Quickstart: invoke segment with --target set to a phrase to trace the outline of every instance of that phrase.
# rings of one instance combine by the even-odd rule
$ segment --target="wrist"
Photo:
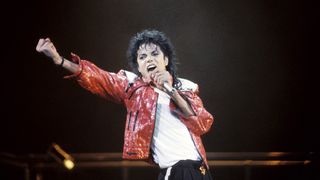
[[[176,89],[172,87],[170,90],[167,90],[168,94],[172,97],[177,93],[177,90]]]
[[[62,59],[60,55],[58,54],[57,54],[53,56],[52,59],[54,63],[58,65],[59,64],[61,63]]]
[[[177,90],[168,83],[164,83],[163,85],[163,89],[165,89],[167,93],[171,96],[173,95],[174,91],[175,91]]]
[[[61,66],[62,67],[64,63],[65,60],[64,57],[60,56],[53,58],[54,63],[58,66]]]

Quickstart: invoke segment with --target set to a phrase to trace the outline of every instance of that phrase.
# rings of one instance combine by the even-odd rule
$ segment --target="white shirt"
[[[197,150],[193,141],[190,133],[186,126],[180,121],[174,113],[170,111],[169,102],[170,104],[170,96],[155,87],[155,91],[159,94],[157,104],[156,120],[155,125],[151,147],[153,151],[153,156],[155,163],[159,164],[160,168],[165,168],[169,167],[173,165],[180,160],[184,160],[188,159],[193,160],[200,160],[201,158]]]

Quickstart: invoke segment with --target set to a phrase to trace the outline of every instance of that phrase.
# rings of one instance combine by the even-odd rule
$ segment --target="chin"
[[[151,81],[150,77],[142,76],[143,81],[148,83],[152,82]]]

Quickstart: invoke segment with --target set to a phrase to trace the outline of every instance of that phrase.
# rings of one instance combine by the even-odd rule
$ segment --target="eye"
[[[141,60],[145,59],[146,55],[141,55],[137,58],[140,60]]]
[[[155,51],[153,52],[152,53],[153,56],[158,56],[160,54],[156,51]]]

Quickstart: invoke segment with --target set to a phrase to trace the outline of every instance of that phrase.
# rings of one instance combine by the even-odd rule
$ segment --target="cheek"
[[[142,63],[138,63],[137,66],[138,70],[140,73],[143,72],[144,67]]]
[[[139,63],[138,59],[136,65],[138,70],[140,71],[141,63]]]
[[[139,65],[138,64],[137,68],[140,73],[141,73],[141,69]]]

